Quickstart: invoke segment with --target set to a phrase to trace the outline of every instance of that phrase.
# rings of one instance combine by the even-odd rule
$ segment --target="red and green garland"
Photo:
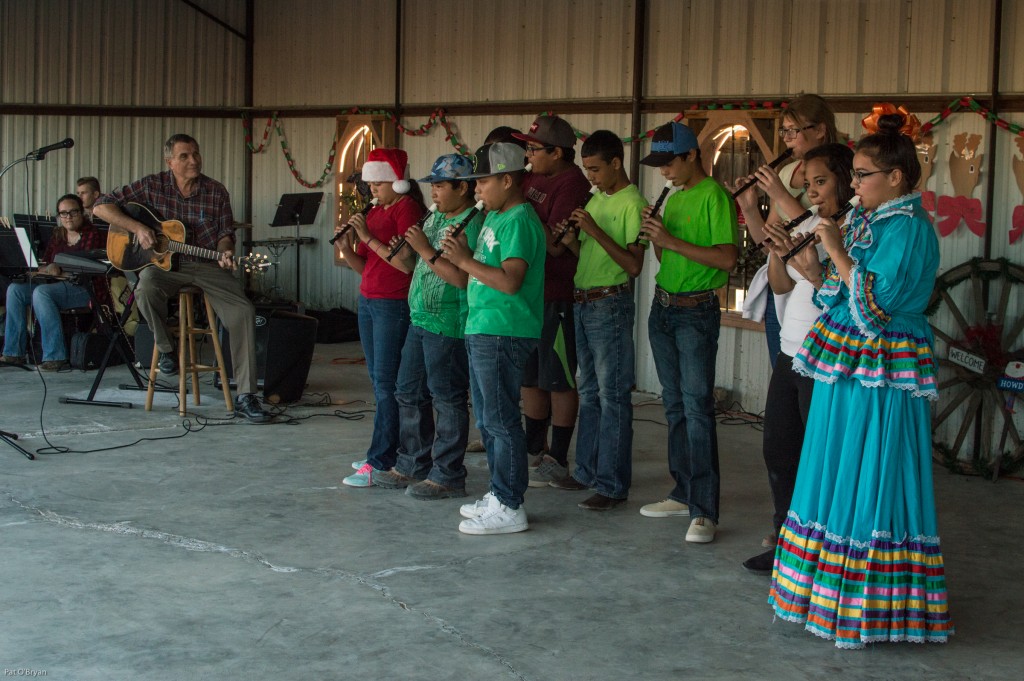
[[[271,128],[276,128],[289,169],[297,181],[304,187],[315,188],[323,186],[333,171],[336,149],[337,131],[334,136],[322,176],[315,182],[307,182],[297,170],[287,143],[282,123],[276,112],[269,117],[259,147],[254,147],[250,119],[243,116],[243,125],[246,147],[254,154],[264,151],[268,143]],[[471,156],[472,152],[457,136],[443,108],[436,108],[425,123],[416,128],[405,127],[393,112],[386,110],[363,109],[354,107],[347,110],[347,114],[382,115],[389,119],[400,133],[410,136],[426,136],[438,122],[445,131],[445,138],[460,154]],[[951,101],[941,112],[921,126],[921,134],[927,133],[946,120],[952,113],[965,109],[975,112],[994,125],[1015,135],[1024,137],[1024,127],[1002,119],[981,105],[972,96],[964,96]],[[782,102],[749,100],[741,102],[711,103],[694,104],[688,110],[722,110],[765,111],[784,110],[788,104]],[[651,138],[659,125],[647,131],[620,138],[624,144]],[[585,140],[589,134],[574,128],[577,139]],[[672,117],[671,121],[682,121],[687,112],[681,112]],[[555,115],[554,111],[544,111],[541,116]]]

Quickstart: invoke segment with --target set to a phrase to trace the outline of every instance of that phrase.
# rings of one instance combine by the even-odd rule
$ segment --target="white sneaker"
[[[466,534],[477,535],[484,535],[514,533],[527,530],[529,526],[526,513],[522,505],[517,509],[512,509],[500,502],[496,497],[492,495],[486,508],[476,517],[462,521],[459,526],[459,531]]]
[[[642,506],[639,514],[649,517],[689,516],[689,509],[687,505],[671,499],[664,499],[664,500]]]
[[[692,520],[685,538],[687,542],[696,543],[709,543],[714,540],[716,532],[716,524],[708,518],[704,517],[700,517]]]
[[[489,505],[490,499],[494,498],[492,493],[488,491],[481,499],[469,504],[465,504],[460,507],[460,514],[465,518],[476,518],[486,511]]]

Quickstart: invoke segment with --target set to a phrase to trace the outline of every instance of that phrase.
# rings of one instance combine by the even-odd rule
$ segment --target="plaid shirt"
[[[104,250],[106,245],[106,233],[98,229],[89,221],[85,220],[80,229],[81,238],[76,244],[70,245],[66,242],[59,242],[57,238],[51,238],[48,244],[43,258],[43,262],[52,263],[56,255],[60,253],[79,253],[85,251]],[[93,290],[100,305],[110,304],[110,296],[107,278],[102,276],[92,277]]]
[[[147,206],[164,220],[179,220],[185,226],[186,234],[185,239],[186,243],[215,251],[219,241],[226,237],[234,241],[233,216],[228,192],[221,183],[201,174],[191,196],[185,197],[180,193],[171,170],[163,172],[147,176],[102,196],[96,201],[96,205],[114,204],[123,209],[127,202],[136,202]],[[177,257],[198,260],[181,254]]]

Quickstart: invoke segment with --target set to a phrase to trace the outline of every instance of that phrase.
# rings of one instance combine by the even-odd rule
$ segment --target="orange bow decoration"
[[[887,102],[874,105],[870,115],[862,119],[862,125],[869,134],[874,134],[878,132],[878,120],[882,115],[893,114],[900,114],[905,118],[905,123],[900,129],[901,133],[911,138],[915,143],[919,142],[921,133],[921,124],[918,118],[901,105],[897,107]]]

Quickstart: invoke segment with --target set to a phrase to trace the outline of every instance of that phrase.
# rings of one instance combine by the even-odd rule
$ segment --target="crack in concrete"
[[[333,568],[308,568],[274,565],[258,552],[230,547],[203,540],[151,529],[133,527],[128,520],[112,523],[91,523],[36,507],[21,501],[7,493],[7,498],[23,510],[37,515],[45,521],[58,526],[109,533],[119,536],[154,540],[188,551],[218,553],[251,562],[278,573],[306,573],[324,577],[338,578],[371,589],[388,602],[408,612],[420,615],[425,620],[462,644],[485,654],[504,667],[518,681],[527,681],[526,677],[517,670],[509,660],[490,648],[470,640],[457,628],[442,618],[411,606],[393,595],[387,585],[373,580],[406,572],[443,569],[462,564],[467,565],[481,556],[435,565],[400,566],[379,571],[369,575]],[[257,644],[273,629],[285,620],[281,620],[269,628],[259,639]]]

